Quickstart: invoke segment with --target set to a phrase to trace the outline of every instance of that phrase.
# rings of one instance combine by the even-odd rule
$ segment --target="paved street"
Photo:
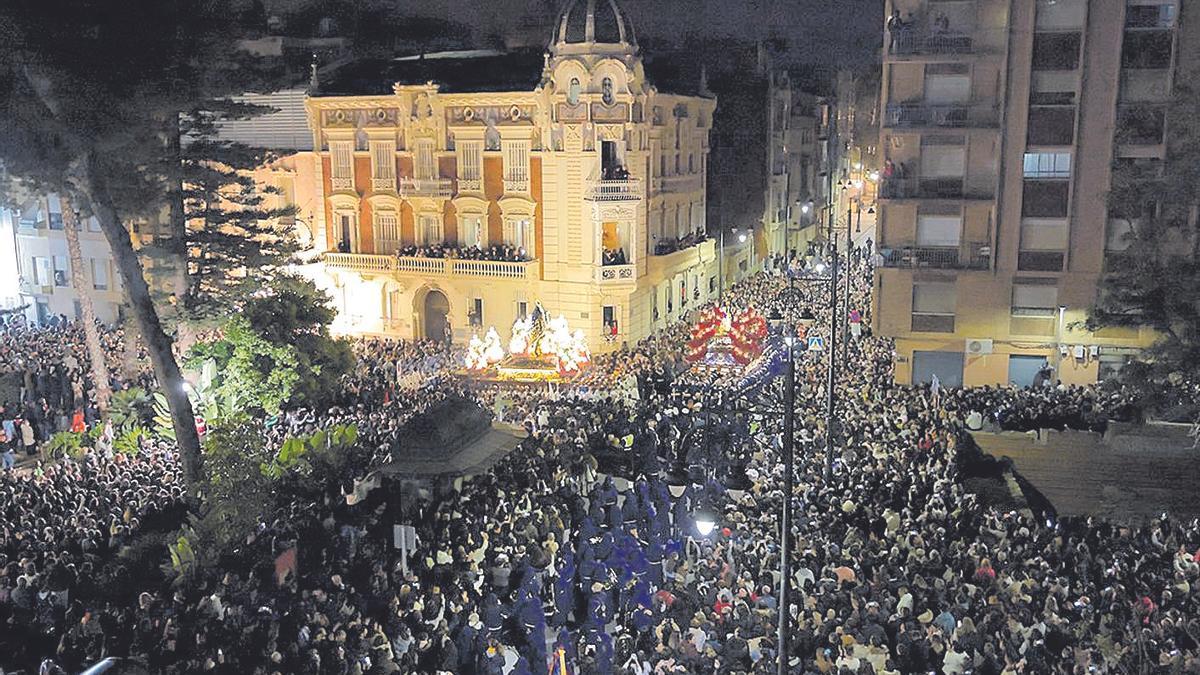
[[[1009,432],[1000,434],[980,433],[974,436],[983,451],[998,457],[1008,456],[1014,461],[1016,469],[1050,500],[1061,515],[1099,515],[1118,521],[1142,521],[1168,511],[1173,515],[1189,518],[1200,517],[1200,493],[1194,488],[1200,481],[1200,456],[1195,451],[1158,446],[1137,448],[1137,444],[1117,441],[1106,445],[1099,435],[1080,432],[1053,432],[1045,445],[1037,444],[1030,434]]]

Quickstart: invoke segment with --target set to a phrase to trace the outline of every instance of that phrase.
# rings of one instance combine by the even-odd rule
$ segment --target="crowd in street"
[[[750,404],[777,386],[765,366],[758,381],[687,368],[682,353],[689,327],[679,322],[640,344],[595,359],[590,370],[568,386],[504,389],[466,386],[448,376],[458,357],[443,345],[364,340],[337,407],[328,411],[291,410],[272,431],[278,438],[336,423],[357,424],[366,446],[337,487],[387,461],[405,421],[444,396],[469,396],[529,431],[520,445],[484,474],[441,483],[414,506],[386,486],[353,506],[338,498],[287,503],[217,569],[182,587],[146,583],[115,596],[104,584],[122,546],[179,500],[178,472],[169,450],[154,447],[133,458],[94,455],[0,482],[4,532],[0,578],[0,662],[26,666],[45,656],[72,670],[107,654],[136,656],[157,673],[321,674],[440,673],[492,675],[562,673],[767,673],[782,656],[794,673],[971,673],[1186,672],[1200,668],[1200,525],[1164,519],[1139,527],[996,510],[965,488],[959,473],[975,452],[963,430],[973,413],[1001,427],[1095,426],[1130,402],[1088,388],[949,390],[894,385],[891,342],[863,332],[845,339],[848,357],[835,385],[838,430],[826,428],[824,352],[797,355],[797,465],[789,607],[779,606],[779,515],[783,500],[779,417]],[[797,319],[800,307],[816,312],[813,330],[837,346],[821,284],[789,284],[786,273],[815,263],[811,261],[777,265],[724,293],[722,304]],[[870,312],[871,258],[856,254],[850,258],[850,310]],[[405,563],[392,545],[392,525],[404,521],[416,526],[418,547]],[[662,472],[682,461],[693,483],[674,499]],[[737,499],[721,485],[727,471],[744,469],[753,486]],[[702,505],[718,510],[717,528],[707,537],[697,533],[694,515]],[[781,610],[793,616],[789,650],[780,655],[775,631]],[[279,575],[278,556],[295,546],[297,563],[289,574]],[[831,476],[827,476],[824,450],[829,432],[837,441]]]
[[[52,317],[44,326],[34,326],[15,316],[0,319],[0,459],[5,468],[11,466],[16,454],[36,455],[41,445],[58,431],[87,429],[99,420],[95,386],[89,369],[82,325],[61,316]],[[142,353],[135,353],[131,359],[125,355],[126,341],[122,328],[112,329],[101,326],[99,332],[102,348],[109,358],[110,386],[114,392],[133,386],[146,386],[153,380]]]

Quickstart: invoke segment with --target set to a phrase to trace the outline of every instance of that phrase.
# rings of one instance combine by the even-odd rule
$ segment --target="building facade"
[[[1035,2],[890,0],[887,15],[900,14],[886,29],[883,58],[879,248],[883,263],[876,276],[875,330],[896,339],[897,379],[902,382],[928,382],[935,374],[944,385],[1029,384],[1038,370],[1049,364],[1064,383],[1088,383],[1106,377],[1154,338],[1147,330],[1107,329],[1092,334],[1079,326],[1095,299],[1107,252],[1121,245],[1122,222],[1109,217],[1106,199],[1115,168],[1157,172],[1165,155],[1165,110],[1186,42],[1180,39],[1179,3],[1172,0],[1042,0]]]
[[[510,325],[539,304],[584,332],[595,352],[638,340],[717,293],[715,242],[705,235],[706,167],[715,99],[701,94],[700,81],[680,88],[647,76],[631,25],[614,0],[570,2],[557,21],[548,52],[457,52],[350,65],[323,79],[306,103],[313,150],[288,157],[278,170],[284,181],[291,173],[299,224],[310,234],[315,261],[309,271],[335,297],[339,331],[462,341],[494,325],[506,338]]]
[[[10,304],[27,307],[25,312],[26,320],[43,323],[53,316],[65,316],[73,320],[80,317],[79,297],[72,282],[72,273],[60,200],[56,194],[30,196],[10,210],[0,209],[0,216],[8,220],[11,234],[15,235],[13,249],[17,265],[19,297]],[[79,219],[79,235],[85,285],[93,302],[97,319],[110,324],[122,319],[122,292],[109,246],[94,217]]]

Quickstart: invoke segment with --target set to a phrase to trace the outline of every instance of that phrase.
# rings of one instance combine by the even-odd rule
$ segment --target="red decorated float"
[[[742,310],[731,317],[723,308],[715,307],[703,310],[697,323],[692,329],[692,333],[686,349],[686,360],[701,366],[716,368],[741,368],[751,363],[763,353],[763,342],[767,335],[767,323],[764,317],[753,309]]]

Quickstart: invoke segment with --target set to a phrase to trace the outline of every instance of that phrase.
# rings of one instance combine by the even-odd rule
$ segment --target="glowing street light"
[[[706,537],[712,533],[716,526],[717,515],[711,507],[705,505],[698,509],[694,517],[696,530],[701,536]]]

